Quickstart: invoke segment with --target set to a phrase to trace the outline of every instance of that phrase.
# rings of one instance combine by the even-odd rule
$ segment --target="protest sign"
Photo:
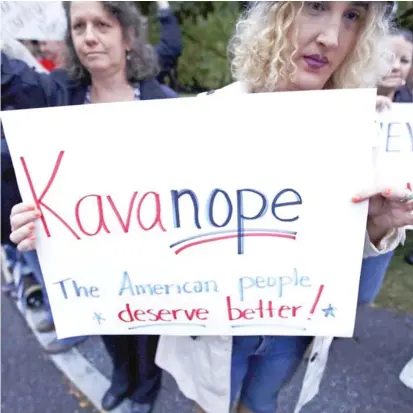
[[[379,138],[377,156],[377,181],[382,187],[391,186],[405,187],[408,182],[413,183],[413,104],[403,103],[393,104],[391,110],[380,113],[377,122],[379,133]],[[408,227],[408,229],[413,229],[413,227]]]
[[[3,113],[3,122],[23,199],[30,204],[36,203],[44,215],[36,224],[37,247],[59,337],[96,334],[251,335],[322,335],[351,336],[353,331],[367,214],[367,204],[353,205],[351,199],[360,189],[372,184],[372,140],[375,134],[375,90],[343,90],[220,97],[175,99],[13,111]]]
[[[2,31],[13,38],[21,40],[36,40],[40,41],[57,40],[55,41],[63,40],[65,36],[67,25],[63,6],[61,1],[1,1],[1,17]]]

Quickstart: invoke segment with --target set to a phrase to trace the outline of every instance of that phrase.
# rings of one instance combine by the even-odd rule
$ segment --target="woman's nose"
[[[88,25],[86,26],[85,35],[85,40],[87,43],[91,43],[96,42],[96,37],[94,31],[94,29],[92,25]]]
[[[339,24],[332,22],[330,24],[326,24],[322,29],[318,37],[318,42],[328,48],[334,48],[338,47],[340,29]]]

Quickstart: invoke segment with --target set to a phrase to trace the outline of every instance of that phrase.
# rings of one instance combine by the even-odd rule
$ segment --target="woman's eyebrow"
[[[353,2],[349,2],[354,6],[364,8],[366,10],[370,9],[369,8],[369,2],[357,1],[351,1]]]

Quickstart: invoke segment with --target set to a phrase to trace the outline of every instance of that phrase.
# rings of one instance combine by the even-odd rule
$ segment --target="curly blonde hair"
[[[286,35],[288,31],[293,29],[293,22],[302,11],[304,2],[282,1],[274,2],[258,2],[247,12],[240,19],[236,26],[235,33],[229,44],[229,50],[232,72],[235,79],[245,84],[251,92],[267,92],[276,91],[280,81],[291,81],[296,69],[293,59],[298,47],[289,41]],[[365,24],[359,36],[356,46],[349,54],[324,87],[328,89],[375,87],[380,79],[390,71],[391,65],[390,54],[386,54],[386,38],[390,31],[390,23],[386,13],[385,2],[372,2],[366,17]],[[293,33],[293,37],[298,33]]]

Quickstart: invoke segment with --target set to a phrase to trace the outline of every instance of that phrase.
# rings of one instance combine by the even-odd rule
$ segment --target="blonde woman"
[[[302,2],[284,1],[280,2],[256,2],[237,24],[235,35],[230,45],[233,74],[238,82],[213,94],[210,98],[247,93],[374,87],[390,68],[389,62],[381,57],[388,32],[388,2]],[[268,336],[234,337],[213,336],[207,337],[166,337],[161,338],[158,348],[157,363],[174,377],[182,392],[208,413],[227,413],[238,397],[240,401],[238,411],[244,413],[275,413],[279,390],[291,376],[300,362],[311,337],[274,337]],[[365,195],[355,195],[354,202],[370,201],[369,219],[366,231],[365,257],[379,255],[395,249],[403,237],[404,232],[401,228],[412,222],[413,196],[408,189],[382,188],[382,191],[373,190]],[[331,339],[321,340],[319,358],[325,360]]]

